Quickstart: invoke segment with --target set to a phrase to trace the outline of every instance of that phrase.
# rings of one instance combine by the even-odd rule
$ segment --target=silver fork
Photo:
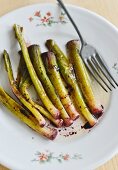
[[[76,31],[79,36],[81,43],[81,47],[80,54],[87,68],[91,74],[101,87],[107,92],[108,92],[108,89],[111,91],[113,90],[111,89],[110,84],[114,89],[116,84],[117,87],[118,85],[118,84],[113,77],[110,72],[106,64],[105,63],[104,59],[102,58],[94,47],[89,44],[87,44],[85,40],[83,38],[77,26],[69,13],[62,0],[57,0],[60,5],[67,15],[69,19],[73,25]],[[101,72],[103,74],[106,79],[106,80],[103,77],[100,73]],[[104,86],[104,85],[108,88],[107,90]],[[97,78],[96,76],[97,74]],[[102,84],[101,82],[102,80]],[[107,80],[107,83],[106,81]]]

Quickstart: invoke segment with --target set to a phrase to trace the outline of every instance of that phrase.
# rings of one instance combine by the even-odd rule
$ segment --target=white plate
[[[111,93],[109,106],[99,124],[88,134],[80,137],[72,138],[71,140],[65,139],[64,140],[60,137],[53,141],[47,140],[41,137],[15,118],[7,109],[0,105],[0,162],[10,168],[20,170],[46,170],[46,169],[50,170],[54,169],[61,170],[69,169],[68,170],[74,169],[89,170],[95,168],[109,159],[117,152],[118,144],[118,106],[117,102],[118,98],[118,90],[116,89]],[[60,46],[64,49],[66,42],[71,39],[76,39],[78,38],[76,33],[66,17],[61,11],[59,6],[48,4],[38,4],[19,9],[0,18],[0,49],[1,53],[5,49],[9,50],[15,75],[18,62],[17,52],[19,48],[15,39],[12,27],[14,23],[16,23],[24,26],[27,42],[36,43],[40,44],[42,52],[46,50],[44,43],[46,39],[51,38],[55,39]],[[110,23],[101,17],[87,10],[68,5],[68,8],[86,41],[96,47],[105,59],[113,75],[118,80],[118,30]],[[1,56],[0,61],[0,84],[12,95],[6,73],[3,66],[3,61]],[[50,17],[50,14],[53,18],[46,22],[46,18],[42,18],[43,16]],[[103,99],[106,100],[106,99],[103,94]]]

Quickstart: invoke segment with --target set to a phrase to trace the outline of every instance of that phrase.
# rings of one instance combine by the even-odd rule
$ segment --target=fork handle
[[[77,26],[69,13],[62,0],[57,0],[60,5],[65,12],[71,22],[74,27],[76,31],[79,36],[80,40],[82,44],[82,47],[84,43],[85,45],[85,42]]]

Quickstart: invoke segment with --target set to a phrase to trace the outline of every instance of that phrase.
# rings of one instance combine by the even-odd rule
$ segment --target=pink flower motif
[[[45,17],[41,19],[42,22],[45,23],[43,22],[48,22],[50,20],[44,16]]]
[[[46,21],[47,22],[50,20],[47,18]]]
[[[48,155],[47,155],[43,153],[42,152],[39,156],[39,160],[41,161],[45,161],[48,160]]]
[[[51,12],[47,12],[47,16],[51,17],[49,16],[51,16]]]
[[[63,159],[65,160],[69,160],[70,157],[69,154],[65,154],[64,156],[63,154]]]
[[[36,11],[34,15],[35,16],[40,17],[41,16],[40,11]]]
[[[44,23],[45,21],[44,17],[43,19],[40,20]]]
[[[56,20],[50,11],[47,11],[43,16],[41,12],[43,12],[41,10],[38,10],[34,12],[33,16],[28,18],[29,20],[29,22],[35,21],[39,23],[36,24],[36,26],[51,26],[55,24],[61,23],[62,24],[67,23],[64,16],[64,13],[61,13],[60,18],[59,16],[58,20]]]
[[[28,18],[31,23],[33,20],[33,19],[34,18],[30,17]]]

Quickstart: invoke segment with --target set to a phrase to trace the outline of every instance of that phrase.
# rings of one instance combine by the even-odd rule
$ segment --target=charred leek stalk
[[[80,87],[84,97],[85,97],[86,102],[92,113],[95,115],[97,114],[97,115],[102,113],[102,109],[99,108],[96,103],[95,96],[94,96],[92,88],[90,82],[89,76],[87,72],[86,68],[81,57],[80,58],[79,51],[80,45],[78,40],[72,40],[67,43],[67,48],[69,55],[70,58],[74,68],[76,76],[78,81],[79,87]]]
[[[16,81],[16,83],[19,89],[20,84],[22,84],[27,78],[27,82],[29,85],[29,87],[31,83],[32,85],[32,82],[29,74],[24,60],[22,55],[22,51],[19,51],[19,55],[21,56],[20,59],[18,69]]]
[[[36,72],[41,82],[42,83],[45,90],[51,100],[56,107],[58,110],[59,108],[61,118],[64,120],[64,125],[66,126],[70,126],[73,122],[68,115],[61,102],[57,95],[53,86],[49,78],[46,73],[45,66],[44,68],[43,62],[41,57],[40,48],[38,45],[33,45],[28,48],[29,55],[35,70],[36,70]]]
[[[5,65],[6,70],[8,74],[8,76],[12,90],[13,92],[16,96],[21,102],[22,104],[28,108],[37,119],[39,122],[40,126],[44,126],[46,122],[45,121],[45,120],[38,110],[33,107],[32,106],[27,100],[26,102],[26,100],[22,95],[17,88],[13,75],[12,68],[10,60],[8,53],[4,50],[4,54],[3,54]]]
[[[21,55],[18,69],[18,73],[17,77],[20,77],[19,88],[20,91],[27,101],[32,104],[32,106],[36,108],[38,110],[39,110],[40,113],[48,119],[55,125],[58,127],[61,127],[63,123],[63,120],[61,119],[54,119],[50,113],[45,109],[41,106],[33,101],[31,98],[29,93],[28,92],[29,85],[30,87],[32,84],[32,82],[29,76],[29,74],[24,60],[22,56],[22,55],[21,51],[19,54]],[[21,62],[21,60],[22,60],[24,61]],[[22,63],[22,66],[21,64]]]
[[[52,115],[53,117],[57,119],[59,117],[60,113],[58,109],[54,106],[48,97],[39,79],[38,78],[33,66],[30,59],[26,44],[24,39],[23,34],[21,27],[15,24],[14,27],[15,34],[18,41],[20,45],[23,55],[24,60],[26,64],[30,77],[37,92],[40,98],[47,109]]]
[[[33,106],[38,110],[39,110],[40,113],[49,120],[55,125],[58,127],[61,127],[63,123],[63,120],[61,119],[54,119],[50,113],[45,109],[41,106],[33,101],[30,96],[27,90],[27,89],[29,86],[27,79],[25,79],[27,80],[23,82],[20,87],[19,87],[22,94],[26,99],[26,100],[32,104],[32,106]]]
[[[54,53],[50,52],[46,52],[48,53],[44,53],[43,56],[45,63],[48,75],[59,96],[62,103],[72,120],[74,120],[78,118],[79,116],[79,114],[76,109],[71,100],[65,87],[61,78],[61,75],[60,75],[58,66],[56,60]]]
[[[40,134],[51,140],[54,140],[56,138],[57,134],[57,130],[52,128],[53,129],[45,127],[41,127],[29,118],[31,118],[30,114],[31,115],[32,114],[28,112],[13,99],[0,87],[0,102],[4,105],[19,119],[31,128]]]
[[[47,40],[46,45],[50,51],[51,51],[55,54],[59,68],[60,68],[60,71],[63,77],[67,83],[72,89],[72,91],[75,101],[77,104],[78,108],[80,112],[85,118],[89,123],[92,127],[93,126],[95,125],[97,121],[94,117],[90,112],[88,109],[87,105],[85,103],[79,88],[78,87],[76,79],[74,73],[73,75],[73,71],[72,64],[71,66],[67,57],[66,57],[57,45],[53,40]]]

